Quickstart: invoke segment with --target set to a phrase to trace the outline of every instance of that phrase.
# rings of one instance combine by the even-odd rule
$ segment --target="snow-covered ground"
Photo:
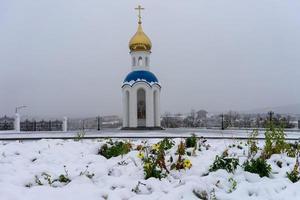
[[[300,199],[300,182],[293,183],[286,178],[286,172],[292,170],[296,160],[285,155],[274,155],[267,161],[272,167],[272,173],[270,178],[261,178],[257,175],[246,172],[240,167],[233,173],[229,173],[224,170],[220,170],[207,174],[210,166],[213,162],[216,155],[220,155],[224,150],[229,148],[229,153],[239,158],[240,164],[247,158],[247,148],[244,141],[222,140],[209,140],[205,142],[211,146],[201,151],[196,151],[194,156],[184,156],[192,162],[192,168],[183,170],[171,170],[167,177],[161,180],[153,178],[145,180],[142,161],[137,156],[139,151],[131,150],[128,154],[108,159],[97,154],[99,149],[108,140],[55,140],[23,141],[4,141],[0,142],[0,200],[7,200],[88,200],[115,199],[125,200],[130,199],[173,199],[199,199],[194,193],[207,193],[211,198],[222,199],[259,199],[263,200],[272,199],[281,200]],[[71,180],[68,184],[55,182],[51,187],[44,178],[49,174],[53,180],[66,172]],[[166,158],[176,152],[180,139],[175,139],[176,145],[166,152]],[[131,140],[134,149],[145,140]],[[147,142],[150,146],[160,140],[148,138]],[[274,164],[279,160],[283,163],[281,168]],[[233,180],[237,183],[233,190]],[[37,180],[40,180],[43,185],[39,185]],[[91,173],[95,176],[88,177]]]

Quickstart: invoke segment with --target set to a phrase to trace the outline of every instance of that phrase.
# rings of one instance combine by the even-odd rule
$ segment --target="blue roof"
[[[152,72],[143,70],[138,70],[140,71],[133,71],[128,74],[124,80],[124,84],[126,82],[135,81],[139,80],[137,79],[144,80],[150,83],[153,82],[157,82],[158,84],[158,79],[156,77]]]

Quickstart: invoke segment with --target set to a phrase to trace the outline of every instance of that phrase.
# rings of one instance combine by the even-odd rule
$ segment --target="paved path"
[[[184,138],[188,137],[193,133],[198,137],[204,137],[208,139],[248,139],[248,135],[253,131],[247,130],[227,130],[205,129],[170,129],[159,131],[123,131],[116,129],[106,129],[108,130],[94,131],[86,131],[84,137],[81,139],[87,139],[110,138],[166,138],[164,137],[172,138]],[[77,137],[78,131],[68,132],[21,132],[19,133],[12,131],[8,132],[0,132],[0,140],[29,140],[52,139],[76,139]],[[296,131],[286,131],[286,140],[298,140],[300,137],[300,132]],[[264,139],[264,130],[259,131],[258,139]]]

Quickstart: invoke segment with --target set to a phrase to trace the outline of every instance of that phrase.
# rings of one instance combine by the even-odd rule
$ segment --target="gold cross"
[[[138,10],[138,17],[139,21],[138,21],[140,25],[141,21],[141,10],[143,10],[145,9],[140,6],[142,5],[138,5],[138,7],[134,9],[137,10]]]

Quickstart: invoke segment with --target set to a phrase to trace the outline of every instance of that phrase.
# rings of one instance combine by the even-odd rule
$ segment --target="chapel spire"
[[[138,10],[138,24],[141,24],[142,23],[141,18],[141,10],[142,10],[146,9],[144,8],[140,5],[139,4],[137,8],[134,9],[137,10]]]
[[[137,10],[138,10],[138,27],[137,31],[134,36],[133,36],[129,42],[129,48],[131,52],[138,51],[146,51],[150,52],[152,45],[151,41],[148,36],[144,33],[142,27],[141,14],[141,10],[142,10],[146,9],[144,8],[140,5],[138,5],[138,7],[134,9]]]

